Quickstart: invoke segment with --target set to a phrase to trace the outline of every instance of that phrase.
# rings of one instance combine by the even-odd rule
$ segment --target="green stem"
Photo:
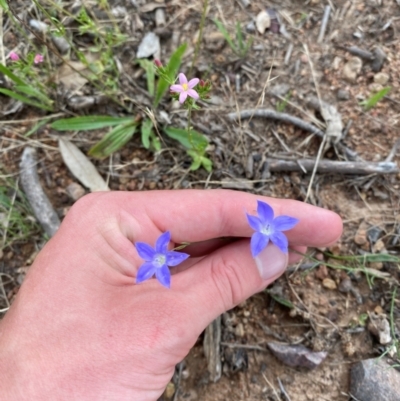
[[[192,107],[189,107],[188,110],[188,123],[187,128],[188,136],[190,144],[195,151],[195,147],[193,143],[193,140],[191,128],[191,119]]]
[[[199,54],[201,44],[203,35],[203,31],[205,23],[206,16],[209,0],[204,0],[203,7],[200,24],[199,31],[199,35],[197,41],[193,58],[191,66],[189,72],[189,76],[191,76],[193,68],[197,61]]]

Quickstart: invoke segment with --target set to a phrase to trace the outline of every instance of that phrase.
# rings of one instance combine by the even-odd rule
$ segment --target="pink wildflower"
[[[13,61],[18,61],[20,58],[18,54],[16,52],[12,51],[9,54],[9,58]]]
[[[39,54],[36,54],[34,58],[34,62],[35,64],[39,64],[43,62],[44,58],[43,59],[43,55]]]
[[[182,105],[183,104],[187,98],[187,96],[189,96],[196,100],[199,98],[199,94],[193,89],[199,82],[199,78],[195,78],[191,79],[188,83],[187,77],[182,73],[178,74],[179,80],[179,84],[172,85],[170,88],[171,91],[176,93],[180,93],[179,97],[179,101]]]

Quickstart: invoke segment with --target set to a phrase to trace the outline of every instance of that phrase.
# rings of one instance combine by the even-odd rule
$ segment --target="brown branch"
[[[239,113],[236,112],[228,114],[228,118],[232,121],[239,119],[249,119],[253,117],[260,117],[280,121],[292,124],[303,130],[311,133],[323,138],[325,134],[323,131],[311,124],[304,121],[297,117],[290,115],[286,113],[277,112],[271,109],[250,109],[248,110],[244,110]]]
[[[396,163],[390,162],[358,162],[342,161],[320,160],[317,167],[317,171],[320,173],[347,174],[351,175],[386,174],[399,173],[400,171]],[[311,159],[301,159],[294,161],[281,160],[268,158],[266,161],[268,164],[269,171],[274,172],[291,171],[312,172],[316,161]]]

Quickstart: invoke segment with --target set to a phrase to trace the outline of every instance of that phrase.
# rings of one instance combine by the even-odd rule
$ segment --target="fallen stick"
[[[325,8],[321,25],[321,27],[317,42],[320,43],[322,43],[324,38],[327,26],[328,23],[331,10],[331,8],[328,4]]]
[[[36,150],[31,147],[26,147],[22,155],[20,166],[20,175],[22,187],[37,219],[45,231],[48,236],[53,236],[60,226],[60,220],[44,191],[40,183],[37,171]]]
[[[250,109],[248,110],[244,110],[239,113],[235,112],[228,114],[228,118],[232,121],[239,119],[249,119],[253,117],[260,117],[280,121],[292,124],[299,128],[309,132],[323,138],[325,134],[323,131],[311,124],[304,121],[297,117],[290,115],[286,113],[277,112],[271,109]]]
[[[399,173],[400,171],[396,163],[392,162],[360,162],[342,161],[320,160],[317,167],[317,172],[322,173],[344,174],[353,175],[384,174],[388,174]],[[310,172],[314,169],[316,161],[311,159],[301,159],[294,161],[290,161],[267,158],[266,161],[268,164],[268,170],[272,172],[293,171]]]

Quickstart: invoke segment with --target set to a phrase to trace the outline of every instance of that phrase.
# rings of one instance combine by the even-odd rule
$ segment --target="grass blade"
[[[42,109],[43,110],[50,111],[54,110],[50,106],[39,103],[24,96],[14,92],[10,90],[1,88],[0,93],[15,99],[24,103],[28,105]]]
[[[231,48],[236,54],[238,54],[238,50],[231,37],[224,25],[223,26],[222,22],[217,19],[213,19],[213,21],[216,25],[219,31],[220,31]]]
[[[89,151],[89,155],[98,158],[104,158],[110,155],[124,146],[132,137],[136,131],[137,127],[137,122],[131,123],[121,125],[116,127],[112,130],[100,141],[92,147]]]
[[[60,131],[82,131],[99,129],[128,123],[133,121],[133,117],[121,117],[99,116],[83,116],[81,117],[76,117],[58,120],[51,124],[51,128]]]
[[[367,99],[361,102],[360,104],[364,107],[365,111],[369,111],[371,109],[376,106],[376,105],[380,100],[386,96],[391,89],[391,87],[386,87],[381,90]]]
[[[146,74],[147,83],[147,87],[148,91],[151,96],[154,96],[155,90],[155,72],[154,63],[149,60],[145,59],[141,60],[138,60],[139,65],[145,70]]]
[[[29,86],[25,86],[17,85],[14,89],[19,92],[21,92],[29,96],[34,97],[37,99],[42,101],[42,102],[46,103],[50,106],[52,105],[53,101],[45,94],[36,89]]]
[[[153,124],[151,120],[149,119],[147,119],[143,121],[141,127],[141,138],[143,146],[147,149],[151,148],[150,147],[150,138],[152,130]]]
[[[7,76],[14,82],[18,85],[25,86],[27,86],[27,84],[21,79],[15,75],[4,65],[0,63],[0,72]]]

